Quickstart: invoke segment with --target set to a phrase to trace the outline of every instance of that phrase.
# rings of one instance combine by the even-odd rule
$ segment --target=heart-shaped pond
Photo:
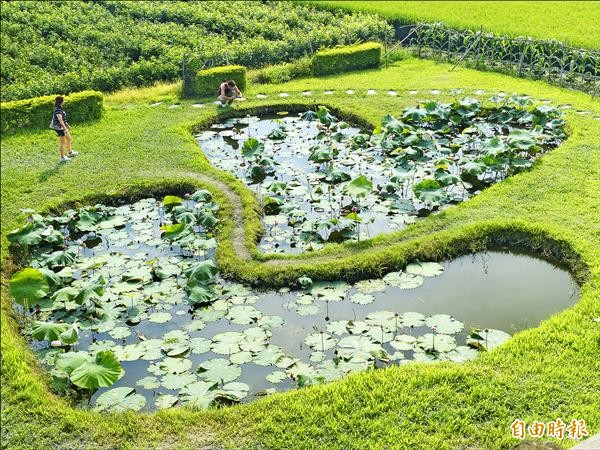
[[[388,273],[382,278],[348,284],[341,282],[315,282],[301,275],[294,286],[274,292],[263,292],[219,278],[212,256],[216,243],[212,235],[219,224],[215,216],[218,208],[208,191],[196,191],[187,200],[168,195],[161,201],[149,199],[117,207],[94,206],[68,211],[56,217],[33,214],[24,226],[8,234],[9,241],[20,244],[28,253],[30,266],[14,274],[9,287],[25,317],[25,330],[43,365],[51,371],[53,388],[60,392],[70,390],[97,410],[145,410],[183,406],[203,408],[230,402],[244,401],[279,390],[336,380],[351,372],[409,362],[445,360],[460,362],[475,358],[479,352],[492,350],[517,331],[536,326],[541,320],[574,303],[578,289],[568,272],[530,256],[504,252],[481,253],[442,263],[414,262],[401,271]]]
[[[260,199],[264,212],[263,223],[265,232],[259,245],[264,252],[294,252],[321,248],[326,243],[370,238],[380,233],[401,228],[434,212],[465,200],[488,186],[530,166],[537,157],[565,139],[564,122],[560,109],[537,103],[527,97],[496,97],[490,99],[492,107],[485,107],[477,100],[467,98],[453,103],[426,102],[404,110],[400,117],[385,116],[380,127],[372,132],[358,129],[338,120],[324,107],[297,115],[232,118],[196,135],[199,145],[213,165],[234,174],[248,185]]]

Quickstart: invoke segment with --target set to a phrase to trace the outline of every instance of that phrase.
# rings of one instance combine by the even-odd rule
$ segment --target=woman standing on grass
[[[55,99],[54,110],[50,126],[57,134],[59,138],[59,148],[61,157],[60,161],[65,162],[70,161],[72,157],[78,155],[78,153],[72,149],[72,138],[70,132],[70,127],[67,121],[67,117],[66,113],[62,108],[64,101],[64,96],[57,96]]]

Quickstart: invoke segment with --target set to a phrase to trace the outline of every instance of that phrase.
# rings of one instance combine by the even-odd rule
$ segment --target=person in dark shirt
[[[239,98],[243,96],[236,84],[234,80],[230,80],[222,83],[221,84],[218,91],[218,98],[223,104],[227,105],[231,105],[234,99]]]
[[[57,96],[55,99],[54,109],[50,128],[55,131],[59,138],[59,149],[61,157],[60,162],[67,162],[71,160],[71,157],[78,155],[78,152],[72,149],[72,137],[70,131],[70,126],[67,121],[67,113],[62,109],[64,101],[64,96]]]

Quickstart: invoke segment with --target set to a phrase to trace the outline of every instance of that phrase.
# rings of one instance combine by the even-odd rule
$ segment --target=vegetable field
[[[124,2],[114,1],[92,2],[38,2],[19,1],[4,3],[1,10],[2,101],[12,100],[60,92],[66,93],[87,89],[110,91],[127,86],[143,86],[159,81],[172,81],[181,77],[183,56],[193,57],[200,66],[213,66],[231,63],[254,67],[295,59],[315,52],[318,48],[386,38],[392,35],[392,28],[382,19],[370,14],[318,10],[312,6],[286,2]]]

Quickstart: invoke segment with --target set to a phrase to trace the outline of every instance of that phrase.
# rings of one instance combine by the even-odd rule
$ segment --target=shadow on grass
[[[39,175],[38,180],[40,182],[44,182],[48,180],[51,177],[57,174],[60,170],[60,168],[65,164],[59,161],[54,166],[49,168],[44,171]]]

